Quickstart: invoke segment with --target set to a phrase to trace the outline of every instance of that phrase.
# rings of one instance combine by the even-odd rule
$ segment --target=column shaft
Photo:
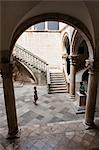
[[[8,131],[9,129],[8,134],[11,135],[15,135],[18,131],[17,119],[16,110],[15,101],[14,90],[12,76],[12,65],[8,63],[7,64],[3,64],[2,67],[1,71],[3,80],[3,87],[4,93],[5,105],[7,118],[8,126]]]
[[[75,94],[75,80],[76,70],[76,66],[77,56],[70,56],[70,92],[71,98],[73,96],[74,98]]]
[[[86,125],[93,126],[94,122],[94,118],[95,108],[96,102],[97,88],[97,75],[95,71],[95,73],[93,72],[89,72],[88,87],[87,95],[86,106],[85,121]]]
[[[75,67],[76,66],[72,65],[70,67],[70,94],[71,96],[75,95]]]

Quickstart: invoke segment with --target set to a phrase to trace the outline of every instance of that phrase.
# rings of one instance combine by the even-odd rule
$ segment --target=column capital
[[[76,65],[78,55],[69,55],[70,63],[70,65]]]
[[[93,74],[94,68],[93,67],[94,63],[94,59],[87,59],[85,60],[86,62],[85,66],[89,69],[89,73]]]

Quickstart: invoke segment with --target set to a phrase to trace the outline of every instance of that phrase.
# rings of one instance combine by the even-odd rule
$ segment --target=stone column
[[[75,97],[75,81],[76,69],[77,55],[74,55],[69,57],[70,59],[70,94],[71,98],[74,97]]]
[[[66,60],[68,56],[65,54],[62,56],[63,66],[63,71],[65,75],[65,79],[67,83],[67,90],[69,94],[69,77],[67,71],[67,61]]]
[[[3,81],[3,87],[4,93],[5,105],[7,118],[8,128],[8,138],[15,138],[17,136],[18,130],[17,118],[16,111],[15,101],[14,90],[12,76],[12,64],[8,63],[4,63],[6,64],[2,64],[1,72]]]
[[[88,128],[93,128],[95,127],[94,120],[95,107],[96,103],[97,88],[97,73],[94,69],[93,71],[93,61],[89,60],[86,60],[87,65],[85,65],[89,67],[89,72],[88,87],[87,94],[86,105],[85,120],[85,124],[86,124]]]

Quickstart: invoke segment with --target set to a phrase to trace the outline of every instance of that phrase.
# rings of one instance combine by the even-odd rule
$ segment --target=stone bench
[[[80,93],[79,91],[76,92],[77,98],[78,103],[79,101],[79,106],[85,106],[86,104],[86,93],[85,95]]]

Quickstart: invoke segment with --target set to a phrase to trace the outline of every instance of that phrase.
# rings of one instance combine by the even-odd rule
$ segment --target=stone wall
[[[18,40],[17,43],[18,44],[31,52],[44,60],[48,63],[51,68],[56,68],[61,69],[62,67],[62,49],[61,36],[60,32],[56,31],[44,32],[29,32],[27,31],[23,33]]]

